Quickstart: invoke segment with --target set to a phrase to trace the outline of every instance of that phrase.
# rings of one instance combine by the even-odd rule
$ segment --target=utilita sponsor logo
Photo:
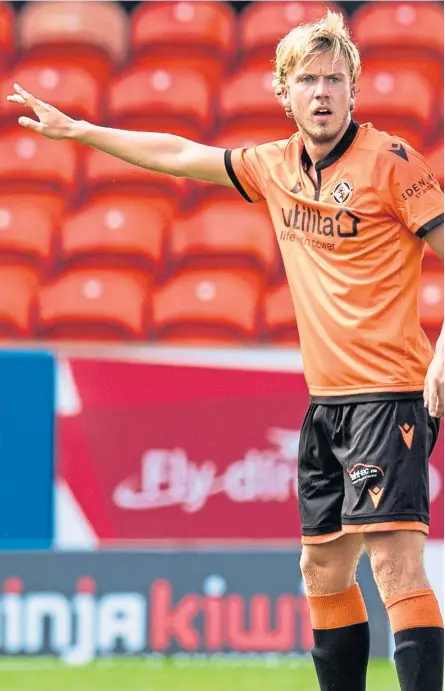
[[[118,654],[134,655],[145,653],[167,654],[180,651],[188,653],[263,652],[287,653],[295,651],[309,651],[313,645],[312,632],[305,596],[282,594],[273,599],[267,595],[259,593],[247,598],[240,594],[225,594],[227,585],[223,577],[211,574],[204,581],[203,594],[188,593],[175,601],[172,583],[162,578],[153,582],[146,595],[138,592],[110,592],[97,597],[97,584],[91,576],[78,579],[76,592],[70,598],[57,591],[39,592],[25,592],[24,582],[16,577],[8,578],[3,584],[3,594],[0,598],[0,654],[54,654],[70,662],[84,662],[102,655]]]
[[[212,495],[223,493],[232,501],[237,503],[269,501],[285,502],[297,494],[296,481],[296,466],[300,431],[270,428],[267,433],[268,440],[274,447],[266,450],[249,449],[243,458],[228,464],[223,473],[218,474],[218,466],[213,462],[208,460],[199,464],[189,459],[187,452],[183,449],[150,449],[142,455],[141,474],[126,479],[117,486],[114,492],[114,502],[119,508],[135,510],[154,509],[179,505],[186,512],[193,513],[201,510]]]

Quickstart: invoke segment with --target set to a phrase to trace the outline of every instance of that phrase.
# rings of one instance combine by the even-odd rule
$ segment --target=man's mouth
[[[329,119],[332,115],[332,111],[328,108],[320,108],[322,107],[315,109],[314,114],[315,118],[319,121],[323,121]]]

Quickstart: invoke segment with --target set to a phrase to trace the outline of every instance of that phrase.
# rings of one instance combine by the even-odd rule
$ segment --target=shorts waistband
[[[339,396],[310,396],[310,404],[327,405],[336,405],[347,404],[364,403],[384,401],[411,400],[423,399],[423,391],[415,391],[411,392],[382,392],[358,394]]]

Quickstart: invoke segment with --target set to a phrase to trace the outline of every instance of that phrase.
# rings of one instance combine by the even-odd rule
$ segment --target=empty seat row
[[[213,270],[197,269],[178,273],[163,285],[155,288],[149,276],[139,271],[115,271],[108,269],[80,269],[64,273],[51,283],[40,286],[37,274],[30,267],[0,266],[0,338],[9,338],[89,339],[129,341],[155,339],[170,343],[225,343],[230,344],[253,343],[262,338],[282,344],[299,343],[294,313],[287,284],[280,284],[268,291],[260,278],[242,270]],[[438,328],[443,319],[443,271],[423,273],[419,299],[419,306],[422,323],[426,328]]]
[[[205,197],[195,206],[186,212],[174,214],[172,207],[161,198],[137,198],[127,195],[100,195],[75,211],[65,214],[56,212],[36,196],[22,195],[0,196],[0,264],[23,264],[37,269],[42,276],[51,276],[67,268],[83,267],[98,268],[137,269],[155,277],[159,281],[183,268],[224,268],[243,269],[261,277],[268,282],[275,281],[283,272],[278,245],[265,202],[250,206],[233,192],[231,198]],[[440,266],[440,261],[426,243],[427,251],[424,264],[428,270]]]
[[[173,52],[182,56],[187,65],[198,66],[213,80],[218,79],[237,59],[243,62],[272,60],[277,42],[291,29],[300,23],[320,19],[329,7],[341,13],[341,8],[333,2],[251,2],[238,18],[227,2],[142,2],[129,18],[118,2],[86,2],[67,0],[62,1],[27,3],[16,16],[12,9],[13,3],[1,3],[0,8],[0,53],[5,61],[12,60],[16,53],[31,52],[37,57],[47,57],[50,51],[59,56],[69,54],[77,64],[82,64],[106,80],[113,69],[124,64],[135,55],[169,59]],[[440,3],[428,2],[417,3],[391,2],[366,3],[356,11],[350,23],[353,36],[365,55],[382,53],[382,48],[403,52],[404,59],[419,63],[417,50],[427,48],[433,65],[436,58],[440,60],[443,49],[443,10]]]
[[[50,103],[73,117],[119,128],[168,132],[210,144],[218,132],[220,136],[228,135],[233,127],[251,127],[266,125],[277,130],[273,139],[291,136],[295,127],[284,115],[283,109],[276,99],[272,86],[272,71],[270,66],[244,66],[225,78],[208,83],[198,69],[192,70],[180,59],[166,63],[157,59],[131,65],[107,86],[93,73],[73,62],[72,58],[47,60],[44,65],[25,58],[0,79],[0,125],[15,124],[24,108],[7,102],[6,98],[13,90],[13,83],[18,83],[42,100]],[[438,107],[438,87],[432,85],[426,71],[415,71],[406,65],[389,61],[383,66],[365,62],[357,87],[356,118],[362,122],[371,121],[377,128],[396,133],[409,141],[414,148],[420,148],[440,135],[443,111]]]

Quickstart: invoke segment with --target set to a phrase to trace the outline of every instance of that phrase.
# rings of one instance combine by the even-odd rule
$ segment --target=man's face
[[[350,120],[350,114],[354,96],[346,60],[342,55],[333,63],[333,51],[321,53],[309,61],[295,66],[288,75],[286,88],[283,93],[283,100],[291,107],[294,119],[299,129],[311,138],[315,144],[327,143],[336,139],[341,131],[345,129]]]

